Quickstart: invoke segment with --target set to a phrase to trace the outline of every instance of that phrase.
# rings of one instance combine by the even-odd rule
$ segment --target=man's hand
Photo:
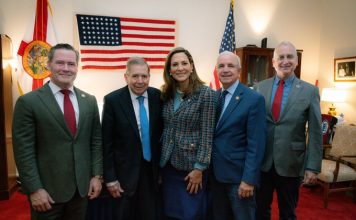
[[[43,189],[40,189],[30,194],[30,198],[31,204],[34,210],[40,212],[44,212],[49,210],[53,207],[50,205],[55,203],[51,197],[47,192],[47,191]]]
[[[98,197],[100,194],[102,188],[101,179],[98,177],[92,177],[90,181],[89,192],[88,191],[88,196],[90,200]]]
[[[248,184],[243,181],[241,181],[241,183],[238,189],[238,194],[239,198],[247,198],[253,196],[254,192],[254,186]]]
[[[112,197],[117,198],[121,197],[123,192],[125,191],[121,188],[121,187],[119,182],[115,183],[115,185],[109,186],[107,186],[107,188]]]
[[[317,173],[312,172],[314,171],[306,170],[304,176],[303,183],[306,184],[315,184],[317,181]]]
[[[194,169],[186,176],[184,180],[187,181],[189,181],[186,189],[190,194],[195,193],[195,194],[198,192],[199,188],[202,189],[202,171],[197,169]]]

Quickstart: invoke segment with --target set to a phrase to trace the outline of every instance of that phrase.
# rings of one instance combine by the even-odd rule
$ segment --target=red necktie
[[[272,106],[272,113],[275,120],[276,121],[278,121],[280,114],[282,100],[283,94],[284,84],[285,84],[284,80],[280,80],[275,95],[274,100]]]
[[[64,117],[66,121],[68,127],[73,135],[73,137],[76,133],[76,120],[75,115],[74,108],[70,99],[69,95],[71,91],[69,90],[60,90],[60,92],[64,94]]]

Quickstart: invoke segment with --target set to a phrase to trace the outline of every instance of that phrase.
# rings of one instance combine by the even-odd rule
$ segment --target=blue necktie
[[[143,156],[146,161],[150,161],[151,159],[151,154],[150,139],[149,124],[147,116],[147,113],[144,104],[144,98],[146,97],[140,96],[136,98],[138,100],[140,105],[139,108],[140,121],[141,133],[141,140],[142,144]]]

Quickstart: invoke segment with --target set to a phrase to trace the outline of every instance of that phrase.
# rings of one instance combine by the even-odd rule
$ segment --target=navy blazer
[[[212,155],[212,162],[214,174],[218,181],[224,183],[238,184],[242,181],[252,185],[258,185],[260,172],[260,165],[264,154],[266,133],[266,119],[265,102],[263,97],[251,89],[239,83],[216,128],[214,137]],[[216,93],[220,96],[221,89]]]

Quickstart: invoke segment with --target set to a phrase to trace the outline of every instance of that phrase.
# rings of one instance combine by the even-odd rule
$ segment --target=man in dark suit
[[[267,138],[266,149],[261,169],[261,186],[257,192],[257,219],[271,219],[271,206],[274,189],[277,193],[279,212],[279,219],[283,220],[288,219],[296,219],[296,215],[295,210],[297,206],[300,182],[302,177],[305,184],[312,184],[316,182],[316,177],[321,168],[322,152],[322,132],[321,123],[320,100],[318,88],[295,77],[294,71],[298,63],[297,53],[295,47],[289,42],[282,42],[275,49],[272,62],[276,72],[275,76],[261,82],[256,86],[256,90],[264,96],[266,102],[267,120]]]
[[[158,216],[157,210],[158,174],[158,168],[160,152],[160,147],[159,140],[162,132],[161,111],[160,90],[149,87],[149,80],[150,78],[149,67],[145,60],[134,56],[127,61],[127,69],[125,74],[126,86],[109,94],[104,97],[104,104],[102,124],[102,128],[104,151],[104,177],[108,191],[115,198],[113,210],[116,220],[139,220],[143,219],[148,220],[155,220]],[[149,122],[146,127],[142,119],[147,116]],[[148,136],[143,132],[148,128]],[[145,112],[141,111],[144,104]],[[139,99],[144,99],[141,105]]]
[[[262,96],[239,82],[241,68],[239,56],[227,51],[220,54],[217,61],[217,69],[223,88],[217,92],[219,98],[217,110],[217,124],[213,141],[212,158],[213,174],[211,179],[212,183],[213,215],[215,220],[226,219],[233,219],[246,220],[255,219],[255,195],[254,191],[259,182],[260,168],[265,146],[265,136],[266,130],[264,100]]]
[[[15,159],[24,192],[28,193],[31,206],[31,219],[65,219],[76,220],[85,218],[87,199],[87,195],[91,200],[99,195],[101,188],[102,164],[102,149],[100,123],[97,103],[95,97],[84,92],[72,85],[77,75],[79,54],[73,47],[67,44],[58,44],[51,48],[48,57],[48,67],[51,72],[50,81],[42,87],[19,98],[14,109],[13,124],[13,139]],[[72,118],[68,120],[68,115]],[[68,109],[69,102],[71,107]]]

